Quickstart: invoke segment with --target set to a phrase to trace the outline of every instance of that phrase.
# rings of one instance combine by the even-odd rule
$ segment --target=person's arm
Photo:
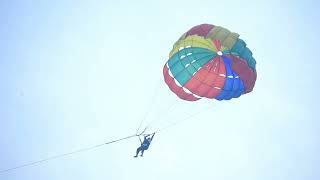
[[[151,142],[153,138],[155,134],[155,133],[153,133],[151,138]]]

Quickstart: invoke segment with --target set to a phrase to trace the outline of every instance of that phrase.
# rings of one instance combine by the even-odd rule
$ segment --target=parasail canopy
[[[248,93],[252,91],[257,77],[256,67],[256,62],[250,49],[246,47],[246,43],[240,38],[238,34],[231,32],[227,29],[222,27],[209,24],[202,24],[192,28],[181,36],[179,40],[174,45],[172,50],[169,55],[169,59],[163,69],[164,80],[171,90],[180,98],[189,101],[195,101],[203,98],[207,98],[219,100],[229,100],[233,98],[237,98],[244,94]]]

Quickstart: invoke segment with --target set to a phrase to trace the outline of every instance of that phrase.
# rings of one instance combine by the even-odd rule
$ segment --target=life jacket
[[[147,139],[143,141],[142,146],[143,147],[148,148],[151,142],[152,141],[148,141]]]

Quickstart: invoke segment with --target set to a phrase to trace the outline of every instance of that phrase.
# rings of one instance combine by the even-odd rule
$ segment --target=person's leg
[[[146,147],[142,147],[141,150],[141,157],[142,157],[144,152],[147,148]]]
[[[137,147],[136,155],[133,157],[137,157],[139,153],[142,149],[140,146],[138,149]]]

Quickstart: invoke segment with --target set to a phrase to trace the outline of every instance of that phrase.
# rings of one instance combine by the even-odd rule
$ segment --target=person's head
[[[146,139],[149,141],[151,141],[151,138],[149,137]]]

